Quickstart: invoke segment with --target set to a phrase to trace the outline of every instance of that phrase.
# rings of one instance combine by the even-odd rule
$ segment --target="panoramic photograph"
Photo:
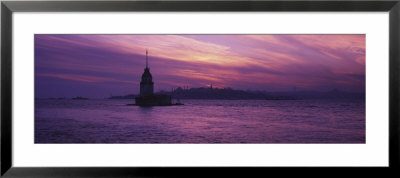
[[[34,87],[35,91],[34,140],[35,144],[59,143],[82,144],[86,143],[167,144],[179,143],[184,144],[283,144],[300,143],[333,144],[337,143],[364,144],[366,139],[365,94],[366,36],[362,34],[228,34],[172,34],[168,35],[152,34],[35,34],[34,39]]]

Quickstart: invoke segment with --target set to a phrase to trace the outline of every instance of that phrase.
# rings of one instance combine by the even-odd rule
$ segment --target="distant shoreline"
[[[169,92],[161,91],[155,94],[162,94],[171,95],[173,100],[182,100],[186,99],[199,100],[294,100],[317,99],[326,99],[330,100],[337,99],[365,99],[365,93],[354,93],[335,90],[330,91],[326,92],[306,91],[280,92],[272,92],[252,91],[234,90],[230,88],[226,88],[222,89],[218,88],[199,88],[183,89],[179,87],[173,91]],[[99,99],[128,99],[133,100],[140,95],[131,94],[126,95],[116,96],[111,96],[107,98],[96,98]],[[64,99],[82,100],[95,99],[84,97],[78,96],[73,98],[62,97],[42,98],[40,99],[66,100]]]
[[[334,89],[334,90],[326,92],[306,91],[280,92],[251,91],[236,90],[229,88],[199,88],[183,89],[179,87],[171,92],[160,91],[156,94],[164,94],[171,95],[173,99],[198,99],[202,100],[206,99],[227,100],[292,100],[315,99],[365,99],[365,93],[356,93],[346,92]],[[112,96],[107,99],[133,99],[139,95],[129,94],[131,95],[117,96]]]

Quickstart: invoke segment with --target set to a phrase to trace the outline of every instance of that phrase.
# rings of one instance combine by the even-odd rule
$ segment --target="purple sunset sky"
[[[149,49],[149,65],[155,85],[155,91],[164,90],[169,91],[173,88],[186,86],[190,88],[199,87],[206,87],[210,84],[219,88],[228,87],[245,90],[286,91],[292,91],[295,86],[297,90],[312,91],[328,91],[335,89],[351,92],[365,92],[365,35],[73,35],[54,35],[36,34],[35,39],[35,97],[39,98],[58,97],[71,97],[80,96],[94,98],[102,98],[115,95],[138,94],[140,78],[145,66],[145,49]]]

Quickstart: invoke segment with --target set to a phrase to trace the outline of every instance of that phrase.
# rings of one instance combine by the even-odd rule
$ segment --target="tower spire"
[[[146,68],[148,68],[148,51],[146,47]]]

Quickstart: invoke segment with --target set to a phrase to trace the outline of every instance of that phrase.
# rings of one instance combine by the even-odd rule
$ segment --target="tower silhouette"
[[[148,67],[148,51],[146,48],[146,68],[144,69],[144,73],[142,75],[140,85],[140,96],[149,96],[154,94],[154,84],[152,80],[152,76]]]
[[[136,97],[135,100],[135,105],[147,107],[150,106],[166,106],[179,105],[183,105],[182,103],[178,103],[172,104],[172,97],[171,95],[161,94],[154,94],[154,85],[148,64],[148,51],[146,48],[146,66],[142,75],[140,85],[140,96]]]

